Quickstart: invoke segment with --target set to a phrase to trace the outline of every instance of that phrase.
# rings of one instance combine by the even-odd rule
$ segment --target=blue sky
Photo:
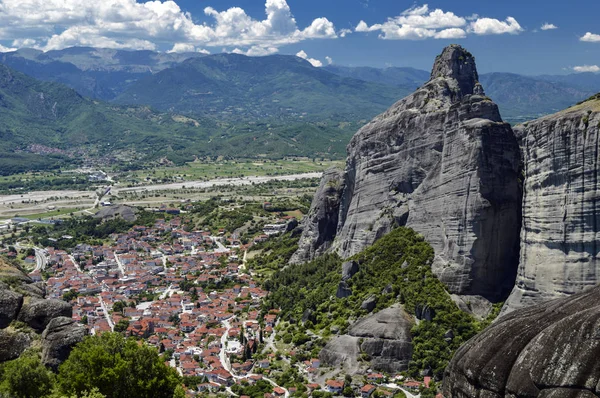
[[[600,0],[551,1],[531,0],[426,1],[422,2],[383,0],[186,0],[145,2],[132,0],[113,0],[91,1],[65,0],[51,2],[44,0],[0,0],[0,51],[31,47],[47,50],[76,46],[87,46],[165,51],[237,52],[250,55],[283,54],[299,54],[317,66],[329,63],[356,66],[408,66],[429,70],[435,56],[447,44],[460,43],[475,55],[481,72],[503,71],[527,74],[558,74],[579,71],[600,71]]]

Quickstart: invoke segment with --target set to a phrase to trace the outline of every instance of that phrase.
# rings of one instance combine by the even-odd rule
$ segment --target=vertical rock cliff
[[[422,234],[435,250],[434,271],[453,293],[461,295],[480,295],[491,301],[506,297],[513,285],[518,259],[518,242],[521,220],[520,156],[517,141],[509,125],[503,122],[497,107],[484,93],[479,83],[474,57],[459,45],[448,47],[436,58],[429,81],[414,93],[403,99],[358,131],[349,144],[347,162],[343,177],[335,237],[316,234],[310,235],[311,228],[305,229],[296,259],[308,260],[312,257],[301,253],[319,253],[319,247],[331,247],[343,257],[349,257],[361,251],[385,234],[395,225],[407,225]],[[321,202],[318,195],[313,204]]]
[[[600,194],[599,190],[600,106],[600,95],[556,114],[539,119],[517,128],[516,132],[521,142],[524,166],[523,226],[522,224],[520,259],[516,285],[505,306],[504,313],[550,299],[579,292],[597,284],[600,279],[600,262],[597,255],[600,250]]]

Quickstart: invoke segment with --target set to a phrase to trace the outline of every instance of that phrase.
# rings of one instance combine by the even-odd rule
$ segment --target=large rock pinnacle
[[[455,80],[458,84],[459,92],[461,97],[467,95],[473,94],[474,87],[478,83],[479,79],[474,58],[472,54],[459,45],[454,44],[445,48],[441,54],[437,56],[431,73],[431,80],[438,78],[449,79]]]
[[[505,299],[513,285],[518,262],[518,242],[521,220],[520,156],[517,141],[510,126],[502,121],[496,104],[483,95],[473,56],[460,46],[453,45],[446,48],[436,59],[430,80],[414,93],[398,102],[358,131],[348,146],[348,154],[339,203],[337,231],[333,242],[314,235],[315,228],[306,229],[299,250],[303,253],[320,253],[319,247],[330,247],[345,258],[360,252],[397,225],[407,225],[422,234],[435,250],[436,256],[433,271],[455,294],[482,296],[491,301]],[[318,220],[310,219],[312,225],[319,225]],[[295,256],[305,261],[312,257]],[[316,198],[315,205],[324,202]]]

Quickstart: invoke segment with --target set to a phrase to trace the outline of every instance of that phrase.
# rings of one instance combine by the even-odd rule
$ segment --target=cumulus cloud
[[[415,6],[406,10],[396,17],[389,18],[386,22],[369,26],[366,22],[361,20],[354,30],[362,33],[380,31],[379,38],[389,40],[416,40],[433,38],[438,39],[456,39],[465,38],[469,32],[478,35],[511,33],[516,34],[523,30],[517,21],[509,16],[505,21],[489,18],[482,18],[477,15],[462,17],[452,12],[439,9],[432,10],[427,4],[420,6]]]
[[[299,28],[286,0],[265,0],[265,19],[254,19],[238,6],[221,11],[207,6],[203,13],[213,21],[201,24],[196,23],[192,15],[183,11],[175,1],[169,0],[144,1],[140,0],[104,0],[100,1],[78,0],[0,0],[0,36],[5,40],[15,40],[15,47],[25,46],[25,40],[31,41],[28,45],[45,50],[58,49],[73,46],[90,46],[111,48],[156,49],[160,46],[172,46],[172,51],[185,51],[200,47],[236,47],[247,53],[258,53],[273,52],[273,48],[310,39],[331,39],[339,37],[333,23],[324,17],[316,18],[307,27]]]
[[[600,34],[594,34],[590,32],[587,32],[585,35],[580,38],[581,41],[590,42],[600,42]]]
[[[248,49],[249,50],[244,51],[238,48],[235,49],[231,52],[237,54],[241,54],[249,56],[265,56],[274,54],[278,52],[278,48],[274,47],[268,47],[254,46]]]
[[[185,43],[175,43],[172,49],[166,52],[171,53],[179,53],[192,52],[196,52],[209,55],[210,53],[211,52],[205,49],[195,47],[193,44]]]
[[[309,58],[306,52],[302,50],[296,54],[296,56],[305,60],[312,64],[315,67],[322,67],[323,65],[323,63],[319,60],[313,58]]]
[[[582,72],[592,72],[596,73],[600,72],[600,66],[596,65],[584,65],[582,66],[577,66],[573,67],[573,71],[581,73]]]
[[[540,29],[545,31],[546,30],[552,30],[557,29],[559,28],[555,25],[550,23],[544,23],[541,27]]]
[[[327,62],[328,65],[332,65],[334,61],[333,60],[331,57],[327,56],[325,58]]]
[[[16,51],[16,48],[12,48],[6,47],[0,44],[0,52],[9,52]]]

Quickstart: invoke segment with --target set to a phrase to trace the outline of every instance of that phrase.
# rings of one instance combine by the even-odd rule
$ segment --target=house
[[[344,381],[332,380],[327,380],[326,385],[327,391],[332,393],[337,394],[341,393],[344,388]]]
[[[274,396],[279,397],[285,396],[286,391],[283,388],[279,387],[275,387],[273,391]]]
[[[366,384],[366,385],[362,387],[360,391],[361,393],[361,397],[366,398],[370,397],[372,393],[376,390],[376,387],[375,386],[370,384]]]
[[[384,377],[383,374],[377,373],[372,373],[367,375],[367,381],[370,383],[377,383],[382,382]]]

